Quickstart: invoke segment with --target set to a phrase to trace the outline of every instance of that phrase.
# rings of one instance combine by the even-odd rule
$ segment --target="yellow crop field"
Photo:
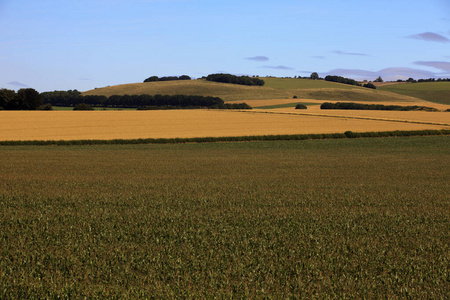
[[[360,132],[373,131],[412,130],[435,129],[449,128],[450,126],[387,121],[383,120],[355,119],[342,117],[313,116],[260,111],[185,110],[168,110],[164,111],[20,111],[0,111],[0,141],[25,140],[68,140],[91,139],[126,139],[149,138],[178,138],[201,137],[238,136],[325,133],[338,133],[348,131]]]

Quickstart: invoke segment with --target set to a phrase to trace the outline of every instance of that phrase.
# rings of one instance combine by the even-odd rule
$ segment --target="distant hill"
[[[162,94],[172,95],[179,94],[209,96],[219,97],[228,102],[251,100],[286,99],[291,99],[295,96],[302,99],[337,101],[367,101],[390,102],[406,102],[417,101],[418,99],[408,95],[404,95],[383,90],[376,90],[320,80],[299,79],[289,78],[275,78],[267,77],[262,79],[266,82],[264,86],[246,86],[233,84],[212,82],[201,79],[194,80],[138,83],[124,84],[95,89],[84,92],[83,95],[103,95],[107,96],[116,95],[151,94],[149,95]]]
[[[404,95],[416,97],[424,100],[437,103],[450,105],[450,82],[418,82],[420,83],[415,83],[397,84],[381,86],[378,88],[381,90],[399,94]]]

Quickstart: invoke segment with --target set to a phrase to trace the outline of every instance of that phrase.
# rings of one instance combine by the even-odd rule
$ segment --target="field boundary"
[[[367,132],[357,132],[347,131],[343,133],[313,134],[281,135],[236,136],[228,137],[209,137],[187,138],[158,138],[136,139],[88,140],[34,140],[0,141],[0,146],[43,146],[52,145],[61,146],[92,145],[149,144],[171,144],[194,143],[234,142],[257,141],[279,141],[302,140],[337,139],[355,138],[398,137],[423,136],[429,136],[450,135],[450,129],[443,129],[439,130],[426,130],[404,131],[389,131]]]
[[[350,119],[372,120],[375,121],[396,122],[403,123],[409,123],[427,125],[450,126],[450,124],[446,123],[430,122],[423,121],[403,120],[399,119],[379,118],[372,117],[354,116],[345,116],[325,114],[312,113],[302,112],[282,112],[262,111],[253,110],[251,111],[235,111],[237,112],[258,113],[275,114],[298,115],[304,116],[327,117],[333,118]]]

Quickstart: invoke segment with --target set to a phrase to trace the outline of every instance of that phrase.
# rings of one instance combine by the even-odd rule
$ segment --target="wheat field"
[[[342,133],[346,131],[362,132],[375,131],[439,129],[449,129],[448,125],[423,124],[383,120],[378,120],[347,118],[342,116],[334,117],[327,116],[290,114],[272,111],[231,111],[209,110],[168,110],[164,111],[72,111],[0,111],[0,141],[27,140],[55,140],[108,139],[167,138],[213,137],[232,136],[275,135],[323,133]]]

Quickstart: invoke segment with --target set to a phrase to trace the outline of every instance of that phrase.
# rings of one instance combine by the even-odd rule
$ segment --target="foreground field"
[[[408,120],[408,114],[403,114],[403,120],[371,120],[370,117],[364,118],[344,117],[340,115],[333,116],[331,112],[326,112],[327,116],[305,115],[298,115],[298,110],[292,114],[276,113],[269,111],[230,111],[208,110],[167,110],[165,111],[82,111],[0,111],[0,141],[23,140],[69,140],[92,139],[119,139],[164,138],[213,137],[232,136],[275,135],[321,133],[343,133],[347,131],[361,132],[374,131],[439,129],[446,129],[450,127],[449,113],[440,113],[439,117],[449,122],[443,122],[415,119]],[[428,113],[427,117],[431,118],[434,113]]]
[[[410,138],[360,139],[289,142],[268,142],[156,145],[0,147],[0,299],[86,298],[214,298],[403,298],[442,299],[449,295],[450,233],[449,171],[450,157],[450,139],[446,137],[416,137]]]

